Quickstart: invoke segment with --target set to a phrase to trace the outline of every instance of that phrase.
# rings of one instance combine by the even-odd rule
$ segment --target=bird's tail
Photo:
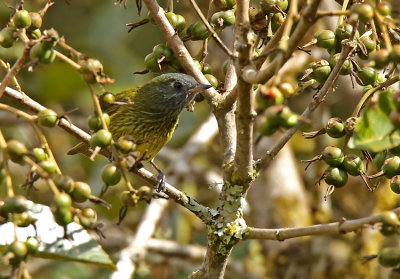
[[[85,142],[83,142],[78,144],[72,148],[66,153],[69,155],[74,155],[80,153],[81,153],[86,156],[88,156],[90,157],[92,152],[90,151],[89,144]]]

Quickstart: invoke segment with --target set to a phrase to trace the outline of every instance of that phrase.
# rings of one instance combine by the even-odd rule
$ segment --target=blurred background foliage
[[[256,185],[250,189],[246,214],[249,225],[263,227],[287,227],[339,221],[344,216],[349,219],[363,217],[395,207],[399,202],[384,181],[374,194],[367,191],[360,178],[351,178],[347,186],[337,191],[326,201],[322,199],[327,185],[316,186],[315,182],[323,172],[323,164],[316,163],[305,173],[300,159],[308,159],[321,152],[323,146],[338,144],[324,137],[314,140],[304,140],[298,133],[282,156],[277,158],[277,163],[260,176]],[[149,23],[128,33],[125,24],[139,21],[147,16],[146,8],[139,17],[134,1],[129,1],[126,9],[114,4],[112,0],[57,0],[44,17],[43,29],[54,28],[65,38],[67,43],[77,50],[101,61],[106,74],[115,79],[115,83],[105,86],[108,91],[115,92],[142,84],[151,78],[152,74],[140,75],[132,73],[144,70],[144,58],[156,44],[165,42],[155,25]],[[367,229],[362,231],[345,235],[308,237],[283,242],[261,241],[245,241],[234,248],[231,261],[239,265],[238,273],[228,271],[226,278],[242,278],[240,274],[251,274],[258,278],[384,278],[388,271],[373,261],[363,264],[360,257],[377,253],[382,245],[397,245],[398,237],[383,238],[377,229]],[[35,100],[59,113],[79,109],[68,114],[72,122],[87,131],[87,117],[94,111],[87,87],[79,73],[63,62],[56,61],[50,65],[38,65],[31,73],[25,69],[17,76],[23,90]],[[216,138],[210,145],[202,148],[191,163],[198,165],[197,171],[180,180],[178,186],[208,206],[216,206],[218,182],[223,181],[220,177],[221,152]],[[66,156],[66,151],[78,142],[59,128],[45,130],[54,153],[63,172],[77,180],[87,181],[92,187],[93,193],[98,194],[103,186],[100,177],[101,168],[107,163],[105,159],[99,157],[93,162],[82,156]],[[112,254],[124,247],[129,236],[133,235],[146,204],[140,204],[137,208],[131,209],[120,227],[116,226],[120,202],[118,195],[125,186],[120,183],[106,194],[104,199],[114,206],[110,211],[97,207],[101,222],[105,223],[103,247]],[[207,233],[202,223],[186,210],[172,203],[164,215],[155,237],[175,240],[182,244],[197,243],[205,246]],[[340,77],[336,90],[316,112],[310,122],[317,130],[333,115],[345,118],[349,115],[361,95],[361,87],[353,89],[347,77]],[[34,278],[109,278],[111,271],[98,267],[77,263],[31,259],[29,267]],[[209,107],[204,102],[196,104],[194,112],[183,112],[179,126],[172,140],[159,157],[163,169],[167,169],[170,155],[176,153],[209,113]],[[165,257],[150,254],[134,278],[186,278],[199,262],[186,265]],[[0,127],[8,139],[15,138],[24,141],[28,147],[38,146],[37,139],[27,123],[6,113],[0,113]],[[221,65],[227,57],[211,40],[207,61],[211,66],[215,75],[222,81]],[[305,56],[292,65],[283,76],[284,81],[295,83],[303,71],[310,58]],[[39,182],[35,185],[39,191],[31,191],[30,196],[33,201],[50,205],[52,197],[44,184]],[[295,112],[301,112],[310,100],[313,92],[309,91],[290,100],[289,105]],[[175,3],[175,12],[183,15],[190,24],[197,17],[187,2],[182,0]],[[9,49],[0,48],[0,58],[12,64],[22,51],[22,44]],[[4,27],[13,11],[4,4],[16,5],[12,0],[0,2],[0,25]],[[13,164],[14,184],[21,185],[25,179],[26,169]],[[26,0],[24,9],[36,11],[42,8],[45,1]],[[193,56],[199,55],[200,42],[189,42],[188,46]],[[227,28],[222,35],[229,47],[232,42],[232,28]],[[260,142],[258,149],[264,150],[278,138]],[[323,1],[329,10],[339,7],[334,1]],[[136,177],[130,177],[136,187],[145,183]],[[327,55],[313,50],[313,57],[322,57]],[[208,1],[198,1],[204,12]],[[214,175],[213,183],[204,177],[210,173]],[[0,197],[5,195],[5,189],[1,186]],[[329,28],[329,20],[320,24]],[[166,1],[159,1],[160,5],[166,7]]]

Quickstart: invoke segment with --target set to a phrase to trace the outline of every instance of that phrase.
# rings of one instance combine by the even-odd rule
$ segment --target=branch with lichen
[[[286,239],[315,235],[341,234],[355,231],[360,229],[367,228],[377,223],[381,222],[382,214],[377,214],[379,215],[370,216],[358,219],[350,220],[343,219],[342,221],[325,224],[321,224],[296,228],[269,229],[265,229],[255,228],[250,227],[245,239],[256,239],[273,240],[282,241]],[[400,208],[397,208],[392,211],[399,214]]]

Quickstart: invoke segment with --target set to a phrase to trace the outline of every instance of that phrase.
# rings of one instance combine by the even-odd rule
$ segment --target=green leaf
[[[25,241],[30,236],[36,236],[40,242],[38,252],[33,256],[59,260],[65,260],[89,263],[106,267],[115,270],[115,266],[108,255],[94,238],[93,239],[82,226],[76,223],[70,223],[67,227],[68,239],[63,238],[64,234],[63,227],[59,226],[55,221],[52,213],[49,207],[44,205],[38,204],[28,201],[28,214],[37,220],[35,223],[36,230],[31,224],[27,227],[17,227],[16,231],[17,237],[20,241]],[[9,222],[4,224],[0,225],[0,246],[6,246],[14,241],[14,227],[13,223]]]
[[[373,152],[378,152],[398,146],[400,143],[400,130],[395,130],[390,120],[389,115],[392,109],[392,103],[389,98],[390,94],[384,95],[379,101],[379,106],[369,107],[364,113],[361,118],[357,123],[353,136],[349,142],[349,148],[357,148],[367,150]]]

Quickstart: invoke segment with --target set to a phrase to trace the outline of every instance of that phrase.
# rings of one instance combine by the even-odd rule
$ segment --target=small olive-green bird
[[[146,161],[150,161],[160,174],[162,179],[164,174],[155,166],[152,160],[160,150],[170,139],[174,131],[178,124],[179,115],[184,108],[195,99],[196,94],[211,87],[211,85],[200,84],[190,75],[179,73],[167,73],[154,78],[148,82],[141,86],[123,91],[115,95],[116,100],[119,104],[113,105],[105,111],[110,115],[110,123],[108,127],[114,140],[118,140],[122,136],[131,135],[137,144],[136,149],[139,153],[139,159]],[[87,153],[89,147],[88,143],[80,143],[67,152],[71,155],[79,153]],[[127,103],[121,105],[121,101]],[[161,184],[157,187],[163,187]]]

